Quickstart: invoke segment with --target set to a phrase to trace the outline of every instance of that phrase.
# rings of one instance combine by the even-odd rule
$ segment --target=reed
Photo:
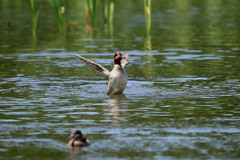
[[[145,18],[146,26],[146,30],[149,34],[151,31],[151,0],[144,0],[144,6]]]
[[[32,35],[35,36],[36,36],[37,28],[37,22],[38,18],[34,3],[34,0],[28,0],[31,10],[32,16]]]
[[[113,20],[114,8],[114,2],[113,2],[110,0],[102,0],[103,13],[104,23],[107,24],[112,24]]]
[[[60,5],[58,1],[59,0],[50,0],[50,2],[52,5],[54,9],[58,19],[59,26],[61,31],[66,31],[66,25],[67,27],[66,18],[66,11],[65,13],[66,5],[66,0],[63,0],[63,6]]]
[[[103,15],[104,23],[108,23],[109,17],[109,4],[110,0],[102,0]]]
[[[109,24],[112,24],[113,22],[114,6],[114,2],[110,2],[110,9],[109,13],[110,11],[109,18]]]
[[[145,40],[144,50],[151,51],[152,49],[151,37],[150,33],[147,32]]]
[[[86,19],[88,24],[92,24],[90,25],[94,28],[96,27],[96,23],[97,19],[99,6],[101,5],[102,7],[103,15],[102,13],[103,17],[104,24],[109,24],[111,25],[113,21],[114,6],[114,2],[111,0],[102,0],[100,5],[99,0],[86,0],[85,10],[86,14]]]
[[[95,27],[96,26],[97,14],[97,0],[86,0],[87,6],[86,5],[85,9],[87,13],[87,17],[89,18],[88,20],[92,27]]]

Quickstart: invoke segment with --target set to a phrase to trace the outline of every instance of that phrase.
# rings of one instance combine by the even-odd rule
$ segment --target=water
[[[0,41],[0,122],[0,159],[239,159],[240,134],[240,57],[238,12],[240,7],[239,1],[227,2],[210,1],[203,3],[190,1],[185,3],[153,1],[153,25],[151,37],[145,33],[144,15],[141,9],[142,4],[130,2],[124,10],[117,7],[115,13],[113,32],[104,31],[100,28],[94,32],[86,33],[84,29],[78,26],[78,31],[65,34],[58,33],[57,25],[50,23],[56,19],[45,1],[38,2],[46,5],[45,10],[41,11],[41,20],[49,23],[40,23],[38,37],[31,37],[31,21],[24,17],[31,17],[24,8],[28,5],[18,2],[24,7],[12,6],[6,1],[1,1],[0,10],[1,15],[0,25],[3,30]],[[101,75],[75,57],[75,52],[100,64],[111,70],[113,63],[113,53],[118,50],[129,53],[130,57],[130,62],[126,69],[129,79],[124,95],[111,97],[106,96],[107,80]],[[67,148],[67,138],[73,129],[79,129],[91,140],[91,145],[80,150]],[[81,9],[82,3],[73,7],[69,13],[72,19],[76,18],[75,12]],[[8,18],[12,21],[13,28],[10,34],[4,28]],[[16,18],[16,13],[21,11],[21,15]],[[117,2],[120,7],[126,3]],[[10,5],[13,9],[9,10]]]

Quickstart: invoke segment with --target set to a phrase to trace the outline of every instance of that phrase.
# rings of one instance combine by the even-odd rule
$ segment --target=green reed
[[[57,1],[59,0],[50,0],[50,2],[52,5],[54,9],[58,19],[59,26],[61,31],[66,31],[66,25],[67,27],[66,20],[66,11],[65,13],[66,5],[66,0],[63,0],[63,5],[61,6],[59,2]]]
[[[106,24],[110,24],[111,25],[113,21],[114,6],[114,2],[113,2],[110,0],[102,0],[103,14],[104,23]]]
[[[110,11],[109,18],[109,22],[111,25],[113,21],[114,7],[114,2],[110,2],[110,9],[109,13]]]
[[[151,0],[144,0],[144,8],[145,16],[146,26],[146,30],[149,34],[151,31]]]
[[[32,14],[32,35],[35,36],[36,36],[37,29],[38,15],[35,8],[34,1],[35,0],[28,0],[31,10]]]
[[[102,6],[103,15],[103,19],[105,24],[112,24],[113,20],[114,6],[114,2],[111,1],[113,0],[101,0],[102,4],[99,3],[99,0],[86,0],[86,6],[87,22],[91,24],[92,27],[95,27],[96,25],[97,18],[98,14],[98,10],[100,5]]]
[[[95,27],[96,26],[97,14],[97,8],[98,10],[97,6],[98,4],[97,0],[86,0],[87,6],[86,12],[88,19],[89,17],[88,21],[91,21],[87,23],[91,23],[92,27]]]

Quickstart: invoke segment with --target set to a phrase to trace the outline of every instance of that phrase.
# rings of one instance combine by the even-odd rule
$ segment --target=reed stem
[[[145,15],[146,27],[146,31],[150,33],[151,31],[151,0],[144,0],[144,7]]]
[[[102,4],[103,16],[104,22],[105,24],[108,23],[109,17],[109,1],[111,0],[102,0]]]
[[[35,7],[34,2],[34,0],[30,0],[28,1],[29,3],[31,8],[32,16],[32,35],[35,36],[36,36],[37,28],[37,16]]]
[[[114,2],[113,2],[110,0],[102,0],[103,13],[104,23],[107,24],[112,24],[113,20],[114,6]]]
[[[63,7],[62,5],[61,7],[58,1],[59,0],[50,0],[50,2],[52,5],[54,9],[58,19],[58,21],[61,31],[66,31],[66,11],[65,13],[66,5],[66,0],[63,1],[64,5],[63,3]]]
[[[110,6],[109,15],[109,24],[112,25],[113,21],[114,7],[114,2],[110,2]]]
[[[97,15],[97,0],[86,0],[87,5],[88,9],[88,14],[87,12],[88,15],[86,16],[89,16],[91,25],[93,26],[91,27],[95,27],[96,23]]]

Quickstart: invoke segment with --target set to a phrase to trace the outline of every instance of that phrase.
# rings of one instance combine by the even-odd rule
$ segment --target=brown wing
[[[107,77],[109,77],[110,72],[105,68],[99,64],[97,64],[97,63],[87,59],[77,54],[76,55],[79,59],[83,61],[93,68],[102,73]]]
[[[121,61],[121,66],[124,68],[129,62],[128,61],[129,57],[128,53],[124,53],[123,55],[123,59]]]

